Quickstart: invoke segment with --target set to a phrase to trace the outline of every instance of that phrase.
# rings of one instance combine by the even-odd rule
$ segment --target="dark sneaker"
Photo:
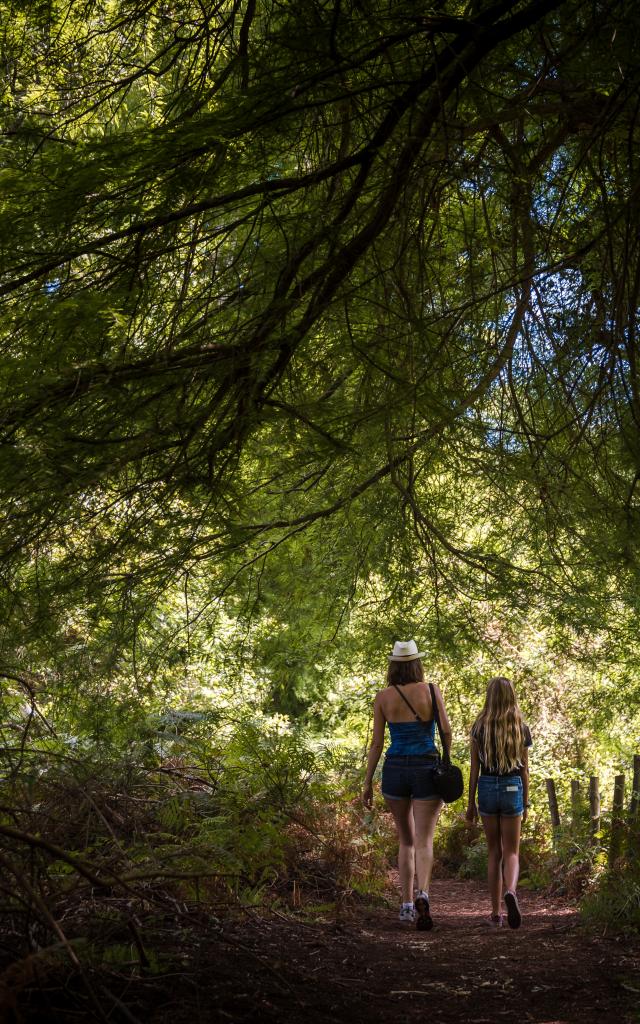
[[[420,891],[416,896],[414,900],[414,905],[417,915],[416,926],[417,930],[431,930],[433,927],[433,922],[430,911],[429,897],[425,891]]]
[[[520,927],[522,918],[515,893],[508,891],[504,893],[504,902],[507,909],[507,919],[509,927],[513,929],[516,929]]]

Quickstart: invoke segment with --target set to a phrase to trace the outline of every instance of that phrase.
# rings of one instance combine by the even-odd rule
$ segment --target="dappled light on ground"
[[[322,921],[281,913],[268,915],[249,909],[217,920],[197,912],[182,914],[179,925],[165,932],[164,954],[172,965],[152,976],[132,977],[125,993],[132,1018],[150,1024],[207,1024],[227,1022],[271,1021],[286,1024],[392,1024],[426,1020],[440,1024],[517,1024],[631,1024],[640,984],[640,945],[587,932],[579,922],[575,907],[556,897],[522,891],[523,926],[518,932],[486,928],[487,899],[485,887],[479,882],[439,880],[432,885],[434,930],[422,934],[397,922],[396,892],[389,890],[387,908],[363,902],[338,910]],[[49,1000],[47,1021],[66,1020]],[[31,1015],[25,1005],[24,1022],[43,1018]]]

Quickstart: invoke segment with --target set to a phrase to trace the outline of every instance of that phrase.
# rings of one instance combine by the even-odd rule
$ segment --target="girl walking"
[[[433,776],[439,757],[434,738],[433,703],[435,699],[447,752],[451,742],[451,731],[441,694],[437,685],[426,685],[421,659],[424,655],[412,641],[396,642],[389,658],[387,686],[375,696],[373,731],[363,792],[364,805],[371,808],[373,796],[373,776],[384,745],[385,725],[389,726],[391,742],[386,752],[382,775],[382,793],[387,807],[392,813],[399,840],[398,862],[402,895],[400,921],[410,924],[416,923],[418,930],[429,930],[433,926],[428,892],[433,862],[433,836],[444,803],[434,789]],[[417,884],[417,892],[414,899],[414,876]]]
[[[524,721],[517,702],[513,682],[500,676],[490,680],[483,709],[471,729],[471,765],[467,821],[473,821],[480,812],[488,846],[488,880],[492,906],[491,925],[497,928],[503,926],[502,901],[503,886],[508,925],[512,928],[520,928],[521,916],[516,894],[519,871],[519,851],[521,823],[526,820],[528,804],[528,749],[532,743],[530,730]],[[478,792],[478,809],[475,801],[476,785]]]

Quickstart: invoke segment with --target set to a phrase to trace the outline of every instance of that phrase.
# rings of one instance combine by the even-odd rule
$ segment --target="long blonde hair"
[[[478,742],[483,763],[490,770],[502,773],[512,771],[521,766],[525,744],[525,726],[517,701],[513,683],[507,678],[498,676],[489,681],[483,710],[474,723],[471,732],[471,737]]]

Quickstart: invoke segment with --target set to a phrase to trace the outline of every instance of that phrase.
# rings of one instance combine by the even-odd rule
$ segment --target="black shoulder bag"
[[[434,787],[445,803],[451,803],[457,800],[463,795],[464,785],[462,773],[459,767],[451,762],[449,754],[444,741],[437,702],[433,684],[429,683],[430,692],[432,700],[433,714],[439,734],[443,752],[442,758],[434,772]]]
[[[441,758],[434,769],[434,787],[439,796],[447,803],[451,803],[457,800],[463,795],[464,787],[462,773],[459,767],[451,762],[449,754],[444,741],[437,702],[433,684],[429,683],[432,702],[433,715],[438,731],[443,752]],[[423,721],[399,687],[394,685],[398,692],[418,721]]]

